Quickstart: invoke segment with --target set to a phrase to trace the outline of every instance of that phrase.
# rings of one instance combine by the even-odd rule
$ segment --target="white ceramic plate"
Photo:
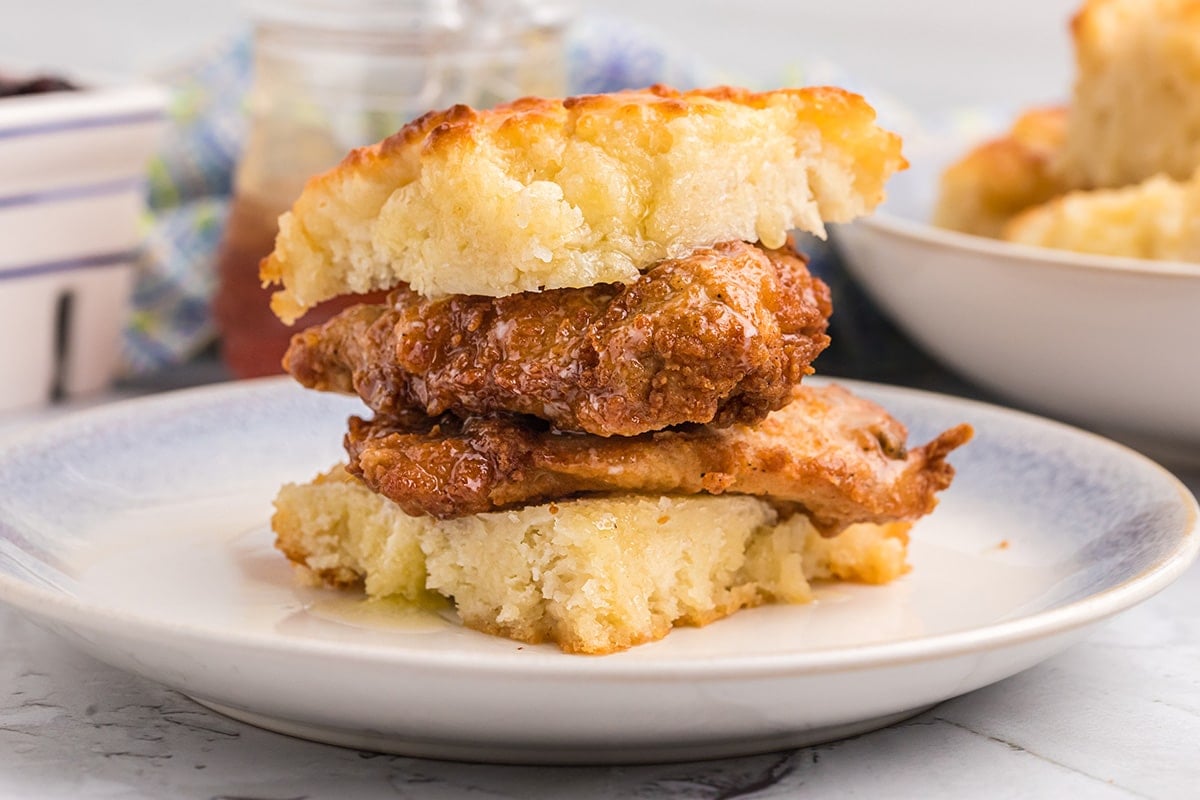
[[[331,742],[425,756],[520,762],[597,762],[667,760],[739,754],[798,745],[868,730],[1023,670],[1071,644],[1100,620],[1152,595],[1181,573],[1197,552],[1196,501],[1170,474],[1127,448],[1055,423],[984,405],[906,390],[850,384],[887,405],[921,440],[960,420],[976,425],[978,438],[953,457],[960,474],[935,514],[918,525],[912,547],[913,573],[887,587],[837,586],[824,590],[815,605],[760,608],[609,657],[567,656],[551,646],[529,646],[463,629],[450,617],[409,615],[383,620],[333,592],[298,589],[267,528],[271,499],[280,482],[306,479],[338,458],[344,418],[357,403],[274,380],[208,388],[119,404],[57,423],[0,453],[0,598],[107,662],[170,685],[229,715],[272,729]]]
[[[1200,265],[1097,256],[1017,245],[940,229],[928,224],[942,163],[964,151],[967,145],[940,146],[935,153],[919,146],[910,156],[914,166],[888,184],[889,200],[877,215],[839,228],[835,234],[850,270],[873,299],[922,347],[958,373],[1026,407],[1110,433],[1168,459],[1200,460],[1200,418],[1195,399],[1200,396]]]

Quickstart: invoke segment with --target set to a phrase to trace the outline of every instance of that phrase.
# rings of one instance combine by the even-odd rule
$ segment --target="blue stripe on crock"
[[[13,279],[98,268],[109,267],[133,263],[139,255],[138,248],[119,252],[86,256],[39,263],[18,265],[11,267],[0,267],[0,282]]]
[[[0,128],[0,139],[6,139],[48,133],[153,122],[163,119],[165,115],[159,111],[148,111],[101,117],[88,117],[4,128]]]
[[[132,190],[140,190],[144,184],[144,179],[140,176],[130,176],[93,184],[64,186],[51,189],[34,191],[8,196],[0,196],[0,209],[65,200],[89,198],[123,193]]]

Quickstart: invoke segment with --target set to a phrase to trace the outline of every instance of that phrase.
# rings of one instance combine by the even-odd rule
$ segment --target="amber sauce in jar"
[[[309,177],[335,166],[350,149],[380,140],[426,111],[460,102],[482,108],[527,94],[560,96],[565,88],[563,33],[572,6],[563,0],[263,0],[255,6],[254,79],[248,103],[249,130],[235,180],[235,193],[219,255],[219,281],[214,307],[225,363],[237,378],[281,373],[281,359],[294,332],[325,320],[365,297],[347,296],[317,306],[292,327],[285,326],[269,310],[270,291],[262,287],[257,274],[260,261],[273,250],[279,215],[289,209]],[[364,298],[379,302],[382,294]]]

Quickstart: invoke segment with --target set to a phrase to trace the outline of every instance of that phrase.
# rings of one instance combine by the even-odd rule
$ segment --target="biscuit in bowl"
[[[1005,135],[980,145],[949,167],[942,175],[933,222],[940,227],[976,235],[997,238],[1011,218],[1026,209],[1044,203],[1069,188],[1057,170],[1057,163],[1065,135],[1067,112],[1064,108],[1050,107],[1030,110],[1021,115]]]
[[[1200,261],[1200,246],[1191,221],[1200,211],[1200,175],[1200,171],[1189,182],[1181,182],[1159,175],[1130,187],[1071,192],[1022,213],[1005,225],[1002,238],[1011,242],[1093,254],[1159,260]]]
[[[1069,183],[1076,188],[1119,187],[1139,183],[1160,173],[1179,181],[1187,180],[1200,164],[1200,97],[1200,3],[1195,0],[1088,0],[1072,22],[1077,71],[1061,165]]]

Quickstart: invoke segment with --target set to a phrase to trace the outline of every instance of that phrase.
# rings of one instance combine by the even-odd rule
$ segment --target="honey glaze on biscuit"
[[[321,595],[304,606],[304,614],[320,621],[357,629],[393,633],[418,634],[439,632],[454,627],[451,604],[447,600],[431,594],[429,600],[418,602],[398,596],[374,597],[321,590]]]

